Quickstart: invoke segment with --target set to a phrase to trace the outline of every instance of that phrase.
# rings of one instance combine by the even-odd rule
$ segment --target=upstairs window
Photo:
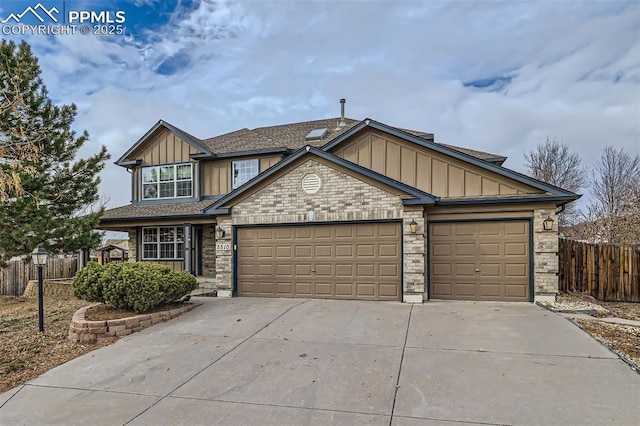
[[[145,167],[142,169],[143,189],[143,199],[164,199],[168,198],[193,197],[193,168],[191,163],[186,164],[169,165],[161,166]]]
[[[259,174],[259,159],[251,159],[253,160],[232,161],[232,188],[235,189],[239,187],[245,183]]]

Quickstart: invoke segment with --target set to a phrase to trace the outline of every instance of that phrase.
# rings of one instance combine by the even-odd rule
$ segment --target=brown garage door
[[[478,222],[430,223],[430,297],[438,299],[517,301],[530,301],[529,280],[529,221],[486,221]]]
[[[399,223],[361,223],[357,224],[239,228],[237,234],[238,255],[237,274],[238,295],[243,296],[325,298],[340,299],[401,300],[401,232]]]

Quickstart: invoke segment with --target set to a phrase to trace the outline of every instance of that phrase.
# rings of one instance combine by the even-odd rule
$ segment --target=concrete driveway
[[[213,424],[346,424],[441,424],[447,421],[493,424],[637,424],[640,414],[640,376],[605,348],[563,318],[530,304],[431,302],[421,305],[379,302],[241,298],[229,299],[193,298],[205,304],[175,320],[155,326],[58,367],[26,385],[0,395],[0,425],[35,424],[106,424],[110,425]]]

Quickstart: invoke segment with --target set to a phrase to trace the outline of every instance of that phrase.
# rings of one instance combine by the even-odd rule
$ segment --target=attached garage
[[[430,288],[429,297],[436,299],[502,301],[532,301],[530,276],[531,272],[530,220],[489,220],[479,221],[438,222],[429,224]]]
[[[365,222],[345,224],[320,224],[287,226],[237,227],[237,260],[236,289],[239,296],[322,298],[341,299],[386,300],[398,301],[402,299],[402,239],[400,222]]]

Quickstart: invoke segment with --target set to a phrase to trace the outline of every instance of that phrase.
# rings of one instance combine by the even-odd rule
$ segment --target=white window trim
[[[232,190],[236,189],[241,186],[245,183],[252,179],[256,176],[260,174],[260,159],[249,159],[245,160],[236,160],[231,162],[231,180]],[[233,166],[237,163],[241,163],[243,162],[256,162],[257,166],[257,173],[249,179],[242,183],[243,184],[236,185],[234,181],[234,173],[235,167]]]
[[[143,227],[140,232],[141,240],[141,260],[168,261],[177,261],[184,260],[183,251],[178,249],[178,244],[183,244],[184,248],[184,230],[182,226],[159,226],[155,227]],[[152,244],[156,246],[158,257],[161,252],[161,244],[167,244],[171,242],[160,242],[160,228],[173,228],[175,237],[177,237],[178,229],[183,229],[183,241],[179,241],[175,238],[173,242],[175,255],[180,257],[167,258],[157,257],[149,258],[151,257],[145,257],[145,244],[150,245]],[[145,242],[144,237],[145,229],[156,229],[156,236],[157,240],[154,242]]]
[[[183,163],[169,164],[150,166],[145,166],[141,168],[141,200],[173,199],[178,198],[191,198],[195,196],[194,173],[194,163],[188,162]],[[160,182],[160,167],[173,167],[174,171],[173,174],[174,196],[170,197],[160,197],[160,183],[167,183],[172,181],[168,181]],[[144,178],[145,171],[150,169],[156,169],[157,177],[157,182],[155,182],[157,190],[157,197],[145,197],[145,185],[149,185],[154,183],[145,183]],[[185,196],[177,196],[177,183],[191,181],[191,195]],[[178,180],[177,175],[177,167],[185,165],[190,166],[191,174],[190,179],[186,179]]]

